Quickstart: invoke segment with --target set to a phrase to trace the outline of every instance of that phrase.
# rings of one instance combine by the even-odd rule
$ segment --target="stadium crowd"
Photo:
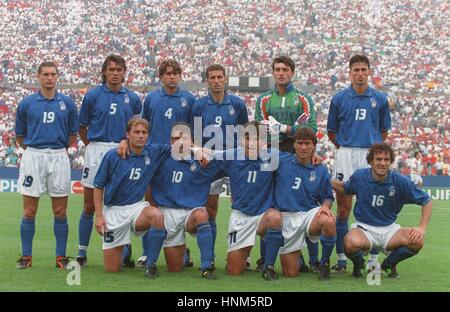
[[[177,0],[165,2],[149,0],[108,0],[99,2],[90,0],[69,0],[63,5],[53,1],[0,1],[0,121],[0,166],[18,167],[21,152],[16,146],[14,136],[15,111],[19,100],[33,91],[31,85],[36,84],[36,70],[39,63],[48,59],[56,60],[61,72],[59,83],[69,85],[64,91],[80,105],[88,85],[99,84],[99,71],[104,57],[112,51],[126,57],[128,70],[126,84],[140,90],[142,98],[149,87],[158,83],[156,72],[161,61],[169,57],[177,59],[183,66],[183,81],[204,82],[203,72],[206,66],[214,62],[223,63],[231,75],[271,76],[271,58],[282,54],[291,55],[297,66],[294,79],[296,85],[308,87],[316,105],[320,140],[318,151],[327,165],[332,166],[334,148],[325,135],[328,107],[333,93],[348,84],[348,59],[353,53],[362,52],[371,58],[373,72],[371,84],[393,96],[396,105],[392,112],[393,127],[388,139],[398,153],[395,166],[405,174],[409,171],[408,161],[417,149],[423,152],[424,174],[449,174],[450,154],[450,106],[448,102],[448,32],[449,24],[446,17],[449,9],[447,1],[369,1],[364,4],[353,1],[330,2],[325,0],[309,1],[235,1]],[[70,148],[69,154],[73,168],[83,168],[84,146],[80,139],[77,145]],[[240,93],[247,105],[252,119],[257,94]],[[195,90],[196,95],[205,94],[206,90]]]

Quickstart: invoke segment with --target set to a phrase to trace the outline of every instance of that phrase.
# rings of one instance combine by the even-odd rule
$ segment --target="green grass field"
[[[386,275],[381,276],[381,285],[368,286],[366,278],[356,279],[349,273],[342,275],[333,275],[330,281],[319,281],[317,275],[308,273],[295,278],[280,277],[278,281],[270,282],[264,281],[258,272],[248,272],[238,277],[227,276],[224,269],[226,254],[226,233],[230,208],[229,198],[221,198],[218,220],[218,237],[216,245],[216,262],[218,279],[214,281],[202,280],[197,266],[199,262],[199,253],[195,240],[188,235],[188,245],[191,250],[195,268],[189,268],[180,273],[168,273],[162,253],[159,260],[160,278],[153,280],[144,279],[143,269],[125,269],[122,273],[110,274],[104,272],[101,245],[101,237],[93,231],[88,254],[89,266],[81,271],[81,286],[69,286],[66,282],[67,271],[54,268],[55,239],[53,233],[53,220],[48,196],[42,198],[36,220],[36,231],[33,248],[33,268],[28,270],[16,270],[15,263],[21,251],[20,234],[20,223],[22,211],[22,202],[21,195],[14,193],[0,193],[0,216],[1,220],[0,235],[1,248],[0,259],[1,270],[0,277],[0,291],[83,291],[87,292],[108,291],[183,292],[187,291],[200,292],[220,291],[224,292],[269,291],[285,292],[320,291],[450,291],[450,203],[442,201],[434,201],[434,212],[426,236],[425,246],[419,255],[405,261],[397,267],[401,277],[397,279],[388,279]],[[79,217],[82,205],[82,196],[74,195],[70,197],[68,214],[69,228],[68,256],[76,256],[78,241],[77,237]],[[403,226],[417,226],[420,216],[420,206],[408,206],[403,209],[398,221]],[[141,254],[141,240],[135,238],[133,242],[135,260]],[[253,267],[259,255],[259,244],[252,251]],[[276,271],[281,272],[278,259]],[[332,263],[336,262],[334,253]],[[382,253],[379,260],[385,257]]]

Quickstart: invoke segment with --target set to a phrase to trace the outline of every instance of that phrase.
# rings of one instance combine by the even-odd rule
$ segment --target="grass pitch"
[[[309,273],[303,274],[296,278],[287,278],[280,276],[279,280],[272,282],[264,281],[258,272],[248,272],[238,277],[232,277],[225,274],[226,242],[226,233],[230,208],[229,198],[221,198],[217,224],[218,232],[216,246],[216,263],[218,280],[208,281],[200,278],[200,272],[197,268],[199,264],[199,251],[195,240],[187,234],[187,243],[194,261],[194,268],[188,268],[180,273],[168,273],[162,252],[158,262],[160,277],[154,280],[144,279],[144,269],[125,269],[122,273],[110,274],[104,272],[101,245],[101,237],[93,230],[88,253],[89,266],[81,271],[81,286],[69,286],[66,281],[68,271],[55,269],[55,241],[53,231],[53,220],[49,197],[45,196],[41,199],[36,220],[36,231],[33,244],[33,268],[26,270],[16,270],[15,262],[21,252],[20,231],[20,223],[22,212],[22,199],[19,193],[0,193],[0,242],[1,246],[0,261],[0,291],[77,291],[92,292],[109,291],[132,292],[136,291],[153,292],[248,292],[278,292],[367,291],[381,292],[402,291],[450,291],[450,247],[450,202],[434,201],[433,214],[425,239],[425,247],[418,255],[399,264],[398,269],[400,277],[396,279],[389,279],[385,274],[381,276],[380,285],[368,285],[366,277],[357,280],[351,276],[351,263],[348,264],[348,272],[343,275],[333,275],[329,281],[319,281],[317,275]],[[68,219],[69,225],[69,237],[67,251],[68,256],[76,256],[78,243],[78,223],[82,205],[82,195],[72,195],[69,199]],[[421,212],[420,207],[412,205],[404,207],[397,222],[403,226],[414,226],[418,224]],[[133,254],[136,261],[142,250],[140,238],[133,238]],[[259,238],[258,243],[252,250],[253,268],[259,256]],[[279,258],[275,269],[281,273]],[[386,257],[380,253],[379,262]],[[335,252],[330,263],[335,263]],[[307,249],[304,253],[307,259]]]

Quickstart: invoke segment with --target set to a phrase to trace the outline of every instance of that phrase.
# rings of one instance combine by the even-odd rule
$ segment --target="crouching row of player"
[[[262,275],[267,281],[279,278],[273,266],[279,253],[284,277],[293,277],[299,274],[299,250],[305,246],[306,236],[313,242],[321,241],[322,249],[319,279],[328,279],[330,275],[329,261],[336,238],[335,218],[331,210],[333,198],[332,187],[338,192],[356,195],[355,215],[356,223],[345,238],[345,252],[354,264],[353,276],[360,276],[364,265],[363,254],[375,247],[389,254],[381,266],[392,276],[396,276],[396,264],[416,254],[423,247],[423,237],[431,215],[431,201],[428,195],[414,186],[409,179],[389,170],[395,154],[387,144],[377,144],[371,147],[367,159],[372,168],[357,171],[348,182],[331,181],[327,169],[321,165],[311,165],[311,159],[317,140],[313,132],[305,128],[298,129],[294,138],[295,155],[267,149],[261,131],[265,127],[256,122],[247,123],[242,146],[236,149],[216,152],[212,159],[193,160],[189,125],[181,123],[175,124],[171,134],[171,145],[146,144],[149,124],[143,119],[131,119],[126,132],[132,154],[124,160],[113,150],[109,151],[103,160],[95,180],[96,229],[104,238],[103,246],[106,271],[120,271],[122,248],[131,242],[131,232],[139,235],[149,230],[145,276],[155,279],[159,274],[156,264],[159,254],[163,247],[169,271],[182,271],[184,264],[185,232],[195,235],[200,252],[202,277],[215,280],[211,227],[208,222],[208,214],[205,208],[211,182],[223,176],[229,176],[233,194],[232,209],[228,230],[228,253],[226,269],[229,274],[238,275],[246,270],[246,261],[258,234],[262,237],[266,244],[264,269]],[[418,228],[402,228],[394,222],[403,205],[408,203],[422,204],[423,214]],[[152,190],[151,203],[141,201],[149,184]],[[276,152],[279,164],[276,171],[269,168]],[[263,159],[263,148],[272,159]]]

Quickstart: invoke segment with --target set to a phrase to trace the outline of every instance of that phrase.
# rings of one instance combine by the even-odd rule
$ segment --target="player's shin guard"
[[[214,219],[210,219],[209,222],[211,230],[212,238],[212,253],[213,261],[215,258],[215,245],[217,233],[216,220]]]
[[[404,246],[402,246],[393,251],[384,261],[385,262],[390,266],[394,266],[398,264],[398,263],[416,255],[417,255],[417,252],[410,249]]]
[[[320,263],[322,265],[329,262],[336,240],[336,236],[327,236],[321,235],[320,239],[322,247],[322,255]]]
[[[145,256],[146,256],[148,252],[147,248],[148,244],[148,236],[149,232],[148,230],[146,234],[142,236],[142,248],[143,250],[142,255]]]
[[[93,214],[85,214],[83,211],[80,218],[78,232],[79,230],[79,247],[78,256],[82,257],[86,257],[86,251],[89,244],[90,239],[93,226]]]
[[[148,269],[152,263],[156,265],[161,250],[165,239],[167,235],[166,229],[162,228],[152,228],[149,230],[148,239],[148,243],[147,248],[148,252],[147,257],[147,261],[146,265]]]
[[[54,233],[56,240],[56,256],[66,256],[66,250],[68,235],[68,229],[67,218],[56,218],[55,216],[54,221]]]
[[[279,248],[283,245],[283,241],[282,230],[280,229],[268,229],[264,238],[266,242],[266,253],[264,266],[265,268],[269,265],[274,266],[279,250]]]
[[[32,256],[32,244],[35,232],[35,218],[31,219],[25,218],[23,216],[21,223],[20,229],[22,246],[22,256]]]
[[[197,243],[200,250],[201,266],[201,271],[211,268],[212,263],[213,259],[213,255],[211,245],[212,247],[212,235],[209,221],[205,223],[199,224],[197,226]]]
[[[337,219],[336,222],[336,230],[337,234],[336,243],[336,252],[339,266],[340,265],[345,266],[346,264],[346,257],[344,251],[344,238],[345,236],[348,232],[348,219],[340,220],[342,219]]]
[[[309,257],[309,262],[311,265],[320,261],[318,259],[319,247],[318,242],[315,243],[311,242],[309,238],[307,236],[306,238],[307,246]]]

